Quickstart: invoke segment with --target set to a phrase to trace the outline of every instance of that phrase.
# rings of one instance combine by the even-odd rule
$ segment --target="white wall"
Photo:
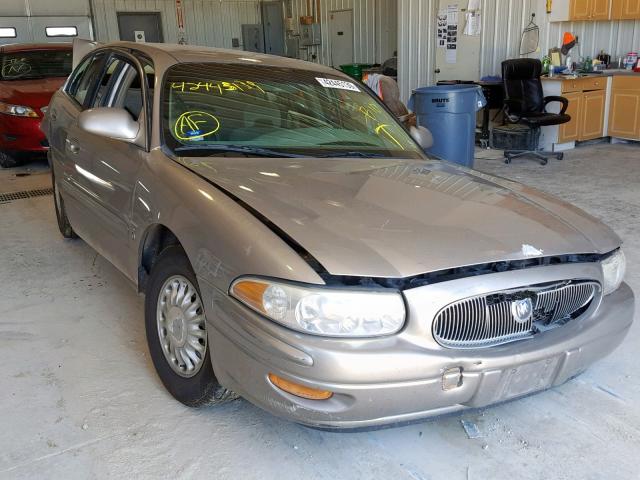
[[[92,29],[91,25],[89,0],[65,0],[61,2],[50,0],[0,0],[0,27],[12,27],[16,29],[17,38],[10,38],[0,39],[0,44],[6,43],[53,42],[70,41],[70,38],[56,37],[46,37],[45,26],[77,26],[79,37],[86,38],[92,38]]]
[[[183,5],[186,39],[189,44],[232,48],[232,38],[237,38],[242,42],[241,25],[260,23],[259,0],[183,0]],[[176,43],[178,39],[178,30],[175,6],[175,0],[92,0],[96,37],[98,41],[106,42],[119,40],[119,34],[116,12],[160,12],[162,20],[163,38],[166,43]]]
[[[640,51],[640,21],[610,21],[549,23],[545,8],[546,0],[482,0],[482,42],[480,64],[480,75],[500,75],[500,64],[505,59],[518,57],[520,37],[523,29],[529,22],[531,13],[536,13],[536,22],[540,27],[540,53],[530,56],[540,58],[551,47],[560,46],[563,32],[571,31],[580,36],[580,51],[583,56],[595,56],[603,49],[614,58],[631,50]],[[432,84],[434,80],[434,52],[435,42],[434,21],[438,6],[438,0],[399,0],[398,20],[399,36],[399,80],[402,98],[406,100],[414,88]],[[466,5],[468,0],[460,0],[460,5]]]

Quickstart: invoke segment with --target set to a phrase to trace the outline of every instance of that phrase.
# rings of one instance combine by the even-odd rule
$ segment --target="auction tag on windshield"
[[[360,90],[354,83],[347,81],[332,79],[322,78],[316,77],[316,79],[323,87],[330,88],[360,92]]]

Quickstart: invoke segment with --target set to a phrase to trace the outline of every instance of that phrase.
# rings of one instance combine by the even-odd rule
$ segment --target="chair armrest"
[[[560,113],[561,114],[565,114],[566,111],[568,107],[569,102],[567,98],[559,96],[548,96],[543,99],[545,110],[546,112],[546,105],[549,103],[554,102],[558,102],[562,103],[562,107]]]
[[[525,107],[525,102],[520,99],[504,99],[504,110],[507,117],[511,123],[519,123],[521,118],[521,114],[515,113],[511,113],[512,108],[518,112],[522,112]]]

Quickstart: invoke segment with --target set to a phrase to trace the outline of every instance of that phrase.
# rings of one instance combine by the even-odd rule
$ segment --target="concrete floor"
[[[416,480],[439,479],[640,479],[637,456],[640,449],[640,375],[637,365],[640,323],[636,323],[622,347],[577,379],[557,389],[489,409],[383,430],[359,433],[320,432],[282,421],[241,400],[219,408],[191,410],[174,401],[165,391],[155,373],[147,352],[143,323],[143,300],[117,271],[81,241],[64,241],[57,232],[51,196],[0,204],[0,276],[3,280],[0,298],[0,353],[4,362],[0,382],[0,478],[109,478],[322,479],[373,479]],[[526,182],[567,199],[606,221],[624,238],[629,266],[627,281],[640,293],[640,146],[596,145],[569,152],[563,162],[551,161],[547,167],[521,160],[508,167],[499,160],[478,160],[478,169]],[[30,176],[15,178],[16,171],[0,171],[0,192],[47,186],[46,166],[32,164]],[[470,440],[461,425],[461,418],[476,424],[483,437]]]

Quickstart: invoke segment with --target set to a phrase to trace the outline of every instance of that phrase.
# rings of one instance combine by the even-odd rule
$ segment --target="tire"
[[[145,323],[148,346],[154,366],[165,388],[180,402],[190,407],[197,407],[222,404],[237,398],[236,394],[221,385],[215,376],[210,358],[210,353],[206,335],[206,325],[199,288],[193,270],[182,248],[176,245],[172,245],[163,250],[152,268],[145,295]],[[195,362],[178,351],[189,347],[197,356],[198,365],[194,366]],[[179,293],[175,297],[180,300],[174,303],[174,297],[166,292],[182,291],[175,285],[183,285],[181,298]],[[195,339],[203,348],[201,353],[189,342]],[[183,304],[189,302],[190,307],[183,311],[177,304]],[[189,323],[188,315],[193,315],[196,319]],[[169,345],[176,346],[172,353]],[[198,308],[189,313],[199,302]],[[175,339],[179,334],[181,342]],[[189,372],[187,366],[194,367]],[[173,362],[169,358],[172,354]]]
[[[0,167],[5,168],[10,168],[14,167],[18,165],[18,161],[12,156],[5,152],[0,151]]]
[[[64,238],[71,239],[78,238],[70,223],[65,210],[64,201],[60,194],[59,190],[57,186],[53,170],[51,168],[54,201],[54,205],[58,226],[61,234]]]

